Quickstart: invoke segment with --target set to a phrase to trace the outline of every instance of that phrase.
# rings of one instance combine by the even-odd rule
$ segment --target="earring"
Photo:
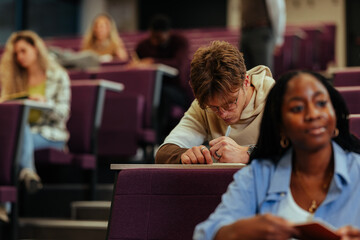
[[[289,143],[289,141],[285,136],[281,136],[280,144],[283,149],[284,147],[284,149],[288,147]]]
[[[333,134],[333,138],[336,138],[339,134],[339,129],[337,128],[336,127]]]

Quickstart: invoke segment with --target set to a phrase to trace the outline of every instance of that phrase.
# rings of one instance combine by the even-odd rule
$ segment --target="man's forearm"
[[[178,146],[174,144],[164,144],[157,152],[155,158],[155,163],[158,164],[178,164],[180,163],[181,155],[188,149],[184,148],[181,148]]]

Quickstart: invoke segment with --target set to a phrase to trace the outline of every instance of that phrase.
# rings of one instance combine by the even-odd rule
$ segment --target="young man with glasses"
[[[216,41],[207,46],[197,50],[191,63],[190,84],[196,98],[177,126],[172,130],[158,150],[156,156],[156,163],[211,164],[213,161],[247,163],[249,159],[249,152],[257,140],[261,118],[267,94],[275,82],[269,69],[264,66],[257,66],[247,72],[242,54],[236,47],[226,42]],[[232,131],[227,130],[230,125]]]

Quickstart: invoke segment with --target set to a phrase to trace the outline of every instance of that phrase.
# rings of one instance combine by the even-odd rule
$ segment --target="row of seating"
[[[346,68],[337,69],[333,70],[332,77],[334,87],[339,91],[344,98],[351,114],[360,114],[360,68],[356,67],[350,67]]]
[[[205,170],[193,169],[169,169],[159,167],[158,169],[146,168],[121,170],[117,175],[108,226],[107,239],[164,239],[170,236],[173,239],[191,239],[195,226],[199,223],[207,218],[214,210],[221,200],[221,196],[226,190],[232,179],[232,176],[238,169],[219,169],[215,170],[210,168]],[[360,91],[360,85],[354,84],[356,86],[347,86],[337,87],[337,90],[343,95],[351,113],[359,113],[358,98]],[[355,135],[360,137],[360,114],[351,114],[349,119],[350,127],[350,131]],[[341,85],[351,82],[351,79],[346,79],[346,74],[339,80],[343,81]],[[355,78],[358,79],[360,75],[360,70]],[[209,181],[209,179],[216,179],[216,181]]]
[[[129,68],[122,66],[104,66],[97,69],[93,69],[77,71],[69,71],[70,80],[93,79],[105,79],[126,85],[123,93],[119,94],[115,93],[108,93],[106,96],[103,117],[103,123],[100,127],[98,135],[98,155],[105,157],[129,157],[135,155],[138,147],[142,147],[144,154],[148,145],[153,149],[158,140],[158,125],[159,121],[157,120],[160,102],[162,83],[164,76],[176,76],[179,72],[174,68],[160,64],[138,68]],[[153,153],[151,152],[143,158],[148,162],[153,162]]]
[[[295,69],[326,70],[329,63],[335,63],[335,49],[336,27],[335,23],[325,22],[310,24],[288,24],[284,36],[284,44],[281,48],[280,53],[274,57],[275,67],[273,76],[277,77],[281,74],[289,70]],[[195,51],[201,46],[206,45],[215,40],[220,40],[227,41],[236,46],[239,46],[241,33],[238,29],[216,28],[206,28],[204,29],[177,29],[173,31],[183,34],[188,39],[190,44],[189,59],[191,59]],[[73,37],[71,38],[53,38],[46,41],[48,46],[55,46],[72,49],[78,51],[80,48],[82,37]],[[138,32],[122,33],[121,36],[128,51],[133,52],[138,42],[147,36],[147,32],[139,31]]]
[[[98,81],[72,81],[71,86],[72,97],[71,106],[71,115],[67,125],[71,136],[68,144],[70,152],[64,152],[53,149],[45,149],[36,151],[35,156],[36,165],[44,183],[47,184],[47,177],[55,175],[59,166],[66,166],[71,169],[77,168],[81,171],[92,171],[91,177],[88,182],[91,196],[88,198],[92,199],[95,192],[96,176],[96,134],[101,124],[102,111],[106,90],[120,91],[124,88],[122,84],[102,80]],[[6,239],[17,239],[18,192],[19,186],[17,178],[18,169],[17,165],[20,155],[20,147],[23,143],[23,132],[25,124],[27,124],[28,114],[30,109],[41,109],[45,111],[48,107],[46,103],[41,103],[28,100],[16,100],[0,104],[0,176],[0,203],[8,202],[12,203],[10,228],[6,228]],[[50,166],[55,166],[52,172]]]

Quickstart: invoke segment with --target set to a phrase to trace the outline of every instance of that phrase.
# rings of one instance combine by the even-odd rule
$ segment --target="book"
[[[333,230],[326,226],[320,223],[314,222],[309,222],[311,223],[298,224],[294,226],[294,227],[300,231],[300,234],[299,239],[314,240],[336,240],[340,239],[340,236],[336,234]]]
[[[2,96],[1,101],[9,101],[14,100],[27,99],[29,96],[30,95],[26,92],[18,92],[20,93],[15,93],[4,96]]]

